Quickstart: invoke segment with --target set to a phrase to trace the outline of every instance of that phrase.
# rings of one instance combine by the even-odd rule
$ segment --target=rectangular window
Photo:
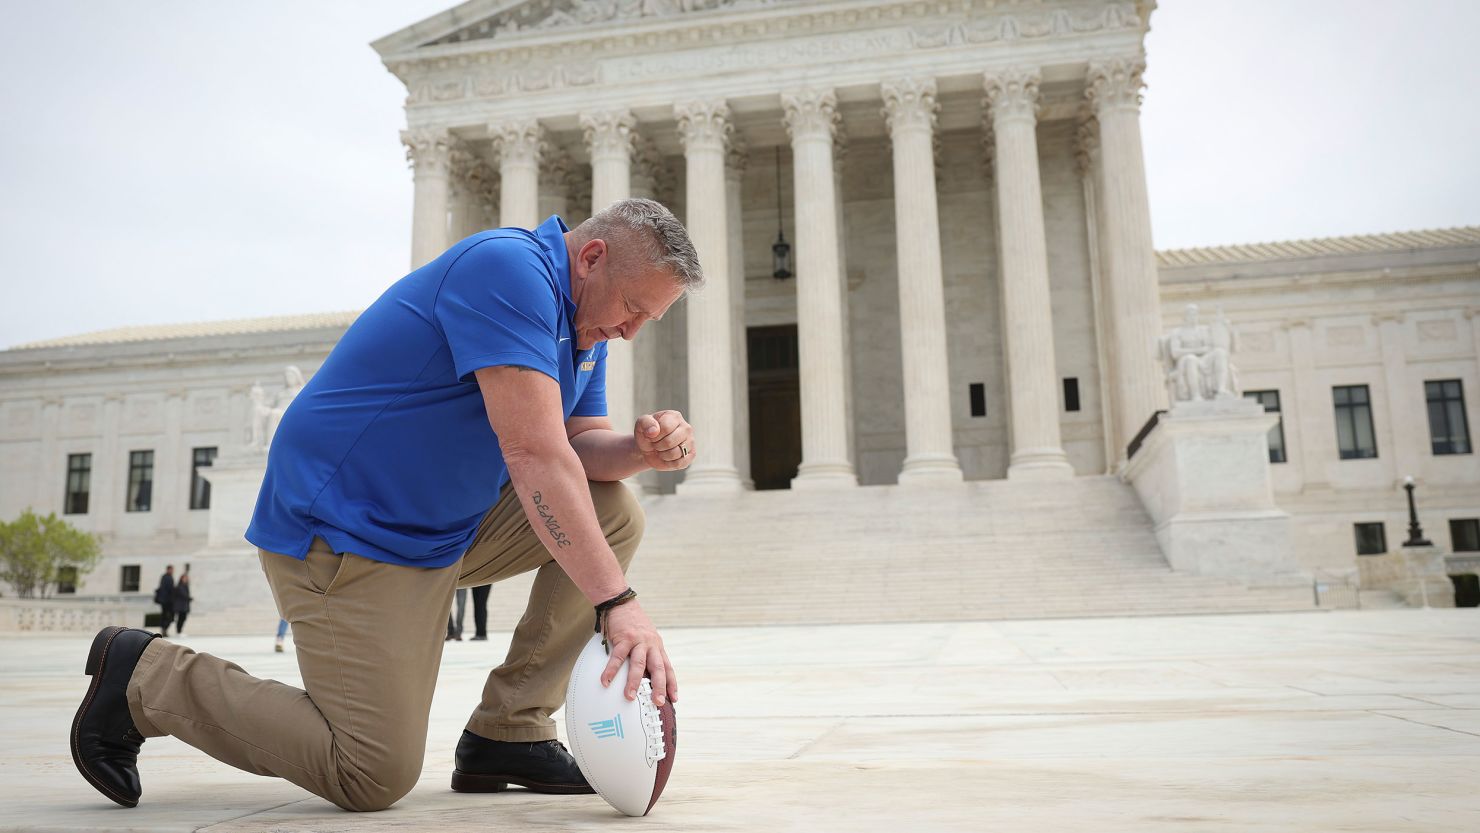
[[[153,450],[148,450],[130,451],[128,487],[126,506],[127,512],[146,512],[151,510],[153,462]]]
[[[1268,446],[1269,462],[1274,463],[1287,463],[1279,390],[1265,390],[1263,391],[1245,391],[1244,396],[1260,403],[1266,412],[1277,414],[1278,420],[1268,433]]]
[[[192,449],[192,468],[190,509],[210,509],[211,483],[200,475],[199,468],[211,466],[217,455],[217,447],[201,447]]]
[[[1377,457],[1369,390],[1368,385],[1333,386],[1333,396],[1340,459],[1364,459]]]
[[[1380,522],[1370,522],[1354,524],[1357,555],[1379,555],[1387,553],[1384,524]]]
[[[78,572],[76,566],[63,566],[58,569],[57,578],[57,586],[56,590],[57,594],[75,594],[78,577]]]
[[[67,473],[66,492],[64,504],[64,514],[84,514],[88,512],[90,488],[91,454],[69,454],[67,464]]]
[[[984,383],[971,383],[969,386],[971,416],[976,417],[982,417],[986,416],[986,408]]]
[[[139,589],[141,565],[121,565],[120,592],[137,592]]]
[[[1426,381],[1425,385],[1432,450],[1433,455],[1467,454],[1472,452],[1469,436],[1461,380]]]
[[[1078,380],[1074,377],[1063,378],[1064,405],[1066,412],[1075,412],[1080,411],[1080,401]]]
[[[1480,552],[1480,519],[1471,518],[1469,519],[1451,519],[1449,523],[1452,548],[1454,552]]]

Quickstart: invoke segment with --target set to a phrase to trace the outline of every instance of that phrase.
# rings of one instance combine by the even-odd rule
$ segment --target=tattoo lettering
[[[531,499],[534,504],[544,526],[558,547],[565,548],[571,545],[569,538],[561,529],[556,519],[551,512],[549,507],[543,503],[542,492],[536,491],[531,493]]]

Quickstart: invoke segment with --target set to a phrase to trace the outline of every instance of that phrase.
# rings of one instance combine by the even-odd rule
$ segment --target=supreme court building
[[[573,226],[613,200],[640,195],[664,201],[687,224],[706,271],[708,285],[630,341],[609,345],[607,400],[618,428],[657,408],[680,408],[703,438],[703,455],[686,473],[642,478],[650,507],[726,505],[747,523],[765,525],[768,510],[747,502],[776,489],[812,495],[836,517],[828,536],[846,535],[851,511],[916,513],[923,494],[991,495],[997,508],[1056,487],[1068,503],[1132,489],[1133,453],[1171,404],[1160,343],[1192,303],[1237,331],[1238,392],[1262,405],[1267,450],[1266,505],[1240,504],[1228,518],[1288,521],[1292,564],[1303,570],[1352,570],[1359,555],[1396,548],[1408,517],[1398,485],[1411,474],[1422,488],[1429,537],[1450,552],[1480,546],[1480,482],[1466,413],[1480,382],[1480,228],[1160,252],[1153,248],[1140,125],[1144,47],[1154,2],[948,0],[472,0],[374,42],[385,66],[407,85],[405,142],[414,185],[412,269],[478,229],[535,225],[554,213]],[[0,351],[0,513],[73,509],[84,455],[91,495],[67,519],[104,534],[110,562],[86,582],[97,593],[118,592],[120,564],[156,564],[207,545],[197,463],[245,441],[254,382],[275,394],[287,364],[312,373],[354,313],[94,333]],[[149,451],[154,505],[136,512],[141,451]],[[1155,505],[1130,524],[1165,527]],[[974,539],[992,559],[992,532]],[[884,504],[863,494],[888,488]]]

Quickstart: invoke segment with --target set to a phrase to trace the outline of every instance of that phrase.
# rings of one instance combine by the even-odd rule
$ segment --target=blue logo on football
[[[624,738],[624,734],[620,715],[614,715],[613,719],[593,722],[587,724],[598,739],[613,738]]]

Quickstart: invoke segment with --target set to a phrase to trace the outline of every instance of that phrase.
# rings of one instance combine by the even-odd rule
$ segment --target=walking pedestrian
[[[182,574],[173,591],[173,608],[176,624],[176,636],[183,634],[183,626],[190,611],[192,598],[188,572]]]
[[[154,602],[161,607],[160,632],[161,637],[167,635],[170,626],[174,619],[174,593],[175,583],[173,575],[173,565],[167,565],[161,577],[154,594]]]

